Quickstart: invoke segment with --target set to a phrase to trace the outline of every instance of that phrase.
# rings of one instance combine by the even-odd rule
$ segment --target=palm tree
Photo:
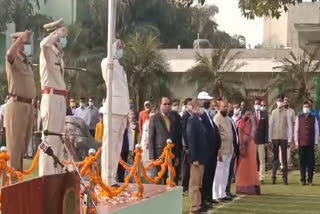
[[[316,74],[320,67],[320,62],[317,57],[319,52],[318,48],[313,53],[309,54],[305,51],[301,54],[296,54],[292,51],[290,51],[290,56],[280,61],[281,65],[273,68],[276,69],[280,69],[280,71],[270,82],[267,86],[271,87],[277,86],[281,88],[283,93],[289,93],[293,91],[292,97],[294,101],[298,106],[302,105],[303,99],[310,98],[314,87],[314,78]]]
[[[196,54],[196,59],[197,65],[190,69],[188,74],[186,80],[191,83],[196,83],[197,91],[201,90],[205,90],[216,96],[221,97],[225,96],[230,97],[237,86],[241,88],[242,83],[238,81],[231,81],[224,79],[224,72],[234,72],[241,68],[245,63],[238,64],[234,62],[239,56],[242,52],[237,52],[231,55],[229,54],[231,49],[214,49],[209,57],[202,55],[199,53]]]
[[[128,38],[125,42],[124,57],[122,63],[124,68],[128,75],[129,92],[131,92],[131,96],[135,101],[137,108],[141,107],[145,100],[157,101],[163,93],[161,89],[161,82],[166,79],[168,68],[164,58],[161,54],[159,50],[160,43],[157,37],[156,37],[151,34],[147,34],[139,32],[136,32],[128,37]]]

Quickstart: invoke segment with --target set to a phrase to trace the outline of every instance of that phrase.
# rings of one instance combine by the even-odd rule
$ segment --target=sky
[[[226,32],[232,36],[238,34],[245,36],[247,44],[247,46],[250,44],[252,48],[256,45],[262,43],[263,39],[263,18],[257,18],[254,20],[248,20],[242,16],[240,9],[238,7],[238,0],[208,0],[208,4],[213,4],[217,5],[219,9],[219,13],[215,17],[218,24],[218,29]]]

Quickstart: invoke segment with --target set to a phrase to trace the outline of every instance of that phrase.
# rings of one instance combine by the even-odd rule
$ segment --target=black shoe
[[[116,184],[112,184],[111,187],[115,188],[119,188],[121,186],[119,184],[115,183]]]
[[[260,184],[264,184],[264,180],[260,180]]]
[[[283,183],[284,185],[288,185],[288,180],[284,180]]]
[[[237,197],[237,195],[234,195],[230,193],[229,193],[226,195],[232,199]]]
[[[304,186],[306,185],[306,181],[301,181],[301,185]]]
[[[276,179],[274,177],[272,180],[272,184],[276,184]]]
[[[219,200],[212,199],[210,202],[213,204],[219,204]]]
[[[310,186],[313,186],[313,182],[308,182],[309,187]]]
[[[230,197],[226,196],[226,197],[219,199],[219,201],[224,202],[232,201],[233,199]]]

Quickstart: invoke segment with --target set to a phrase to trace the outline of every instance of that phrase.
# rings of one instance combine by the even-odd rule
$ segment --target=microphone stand
[[[61,141],[64,146],[64,149],[67,151],[69,159],[71,160],[72,164],[76,171],[76,172],[80,179],[81,184],[83,185],[85,189],[85,193],[87,194],[87,197],[89,197],[93,206],[96,211],[97,214],[99,214],[98,211],[97,207],[91,195],[91,190],[90,190],[87,188],[86,187],[85,182],[82,177],[74,160],[73,159],[71,154],[69,150],[64,141],[63,136],[62,134],[60,137]]]

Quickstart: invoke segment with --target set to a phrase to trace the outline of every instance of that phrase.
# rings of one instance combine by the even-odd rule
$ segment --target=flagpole
[[[108,38],[107,47],[108,55],[107,59],[108,63],[108,77],[107,98],[107,127],[106,125],[107,131],[107,140],[106,151],[101,151],[103,152],[107,152],[107,156],[106,161],[105,163],[101,163],[103,168],[107,171],[106,177],[103,178],[104,182],[106,182],[106,184],[111,185],[111,170],[112,161],[116,161],[111,159],[111,155],[112,153],[110,145],[112,144],[112,93],[113,71],[113,57],[112,50],[113,40],[115,37],[115,0],[108,0],[109,4],[108,9]]]

